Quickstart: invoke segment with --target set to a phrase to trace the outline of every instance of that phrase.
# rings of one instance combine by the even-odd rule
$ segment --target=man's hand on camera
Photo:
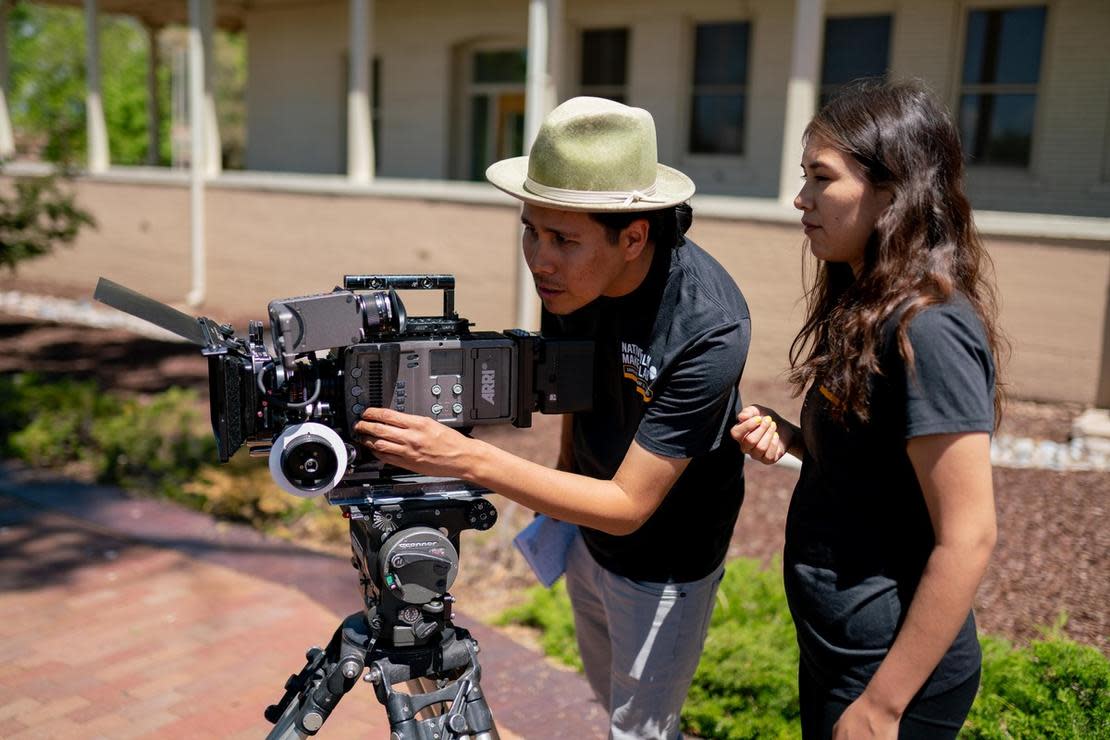
[[[407,414],[384,408],[368,408],[362,415],[362,420],[355,425],[355,431],[360,435],[360,442],[374,453],[383,462],[427,475],[454,477],[464,477],[467,471],[468,447],[475,441],[430,418]]]

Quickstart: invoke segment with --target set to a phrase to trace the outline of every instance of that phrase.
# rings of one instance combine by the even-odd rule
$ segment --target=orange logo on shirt
[[[653,393],[650,387],[658,375],[658,369],[652,365],[652,358],[640,347],[632,343],[621,341],[622,377],[636,384],[636,390],[646,404],[653,399]]]

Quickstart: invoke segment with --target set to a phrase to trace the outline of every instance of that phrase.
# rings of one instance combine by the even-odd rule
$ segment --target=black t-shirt
[[[911,319],[908,329],[916,374],[907,373],[895,334],[897,316],[885,323],[880,350],[881,375],[872,378],[869,424],[848,413],[846,425],[830,418],[829,405],[838,402],[834,394],[818,382],[808,392],[801,412],[806,453],[788,513],[783,577],[804,663],[827,688],[849,700],[861,692],[887,653],[903,621],[934,544],[934,534],[921,489],[905,448],[908,438],[939,433],[990,432],[993,428],[994,364],[983,326],[967,299],[959,293],[947,302],[926,308]],[[933,696],[968,679],[981,664],[973,614],[969,613],[962,630],[925,685],[924,696]]]
[[[723,560],[743,497],[743,454],[728,433],[739,407],[738,381],[746,359],[750,338],[750,321],[747,305],[730,274],[704,250],[688,240],[676,249],[657,249],[647,278],[633,293],[617,298],[602,297],[569,315],[557,316],[543,312],[544,335],[591,337],[596,340],[593,409],[573,416],[575,472],[601,479],[613,478],[633,440],[648,451],[667,457],[693,459],[651,517],[634,533],[619,537],[583,527],[584,542],[599,564],[614,573],[637,581],[682,582],[704,578]]]

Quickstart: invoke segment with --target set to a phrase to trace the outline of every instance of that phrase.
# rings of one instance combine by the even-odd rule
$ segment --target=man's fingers
[[[400,430],[398,427],[383,423],[364,421],[359,421],[354,427],[356,432],[371,438],[383,439],[396,441],[400,440]]]
[[[397,426],[403,426],[409,415],[388,408],[376,407],[369,407],[363,411],[361,418],[366,421],[375,422]]]

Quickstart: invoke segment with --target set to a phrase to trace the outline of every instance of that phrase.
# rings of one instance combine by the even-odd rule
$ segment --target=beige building
[[[657,121],[661,159],[691,174],[702,193],[759,198],[785,197],[793,191],[797,135],[820,99],[854,76],[922,77],[958,116],[968,154],[970,192],[976,209],[1110,217],[1110,43],[1110,3],[1102,0],[692,0],[680,3],[657,0],[475,0],[463,4],[449,0],[54,0],[84,7],[89,18],[100,12],[128,12],[155,31],[168,23],[186,23],[192,7],[202,36],[214,25],[244,31],[248,43],[247,168],[253,170],[443,180],[476,180],[489,162],[524,148],[529,38],[548,52],[538,61],[545,106],[583,92],[611,97],[650,110]],[[108,161],[100,143],[99,102],[89,106],[92,169]],[[536,26],[537,5],[545,16]]]
[[[920,77],[933,87],[958,115],[968,151],[972,200],[981,209],[1110,216],[1110,44],[1110,4],[1102,0],[997,1],[913,0],[830,0],[826,3],[770,0],[607,1],[566,0],[553,67],[558,99],[585,92],[612,97],[649,110],[657,121],[661,158],[693,176],[701,192],[752,197],[778,197],[783,172],[794,173],[796,162],[782,162],[788,120],[787,93],[791,76],[808,76],[791,58],[794,44],[814,44],[817,94],[827,94],[852,77],[884,74]],[[491,160],[519,152],[522,147],[528,8],[521,0],[491,0],[461,4],[440,0],[376,3],[373,30],[377,173],[382,177],[476,179]],[[339,1],[267,6],[263,3],[243,16],[249,48],[248,168],[338,173],[346,168],[346,68],[348,3]],[[799,28],[802,13],[820,15],[815,34]]]
[[[815,87],[824,95],[851,77],[884,74],[921,77],[956,110],[968,145],[971,195],[977,208],[1110,216],[1110,45],[1110,5],[1102,0],[1064,0],[1056,2],[853,1],[805,2],[692,0],[684,3],[567,0],[552,66],[558,99],[585,92],[618,98],[651,111],[658,124],[661,158],[691,174],[702,192],[753,197],[777,197],[782,186],[784,142],[793,41],[798,35],[799,15],[811,7],[820,14],[824,42]],[[403,3],[376,3],[372,28],[377,174],[389,178],[476,179],[491,160],[521,151],[523,138],[528,6],[519,0],[491,0],[460,5],[442,0],[415,0]],[[340,173],[346,168],[346,74],[348,2],[338,1],[260,6],[243,14],[249,50],[248,169]]]
[[[518,204],[478,180],[488,162],[522,151],[543,114],[559,99],[584,93],[613,97],[651,110],[657,122],[661,160],[687,172],[697,181],[695,239],[711,250],[743,287],[759,323],[746,378],[777,378],[800,320],[797,212],[788,203],[796,191],[801,132],[822,97],[858,75],[922,77],[947,101],[959,120],[968,155],[970,195],[997,271],[1005,328],[1015,346],[1009,376],[1016,397],[1110,405],[1110,47],[1110,1],[1100,0],[689,0],[681,4],[649,0],[472,0],[50,0],[84,8],[89,29],[99,12],[130,13],[155,33],[167,24],[188,24],[191,170],[110,167],[96,71],[102,65],[94,33],[88,36],[89,162],[79,193],[101,221],[74,249],[26,266],[24,278],[85,295],[89,276],[101,273],[152,291],[157,299],[228,311],[264,304],[266,299],[328,288],[343,271],[456,272],[461,309],[483,328],[534,327],[535,297],[527,273],[515,267]],[[207,64],[213,26],[244,32],[248,43],[247,172],[221,172],[219,137]],[[261,254],[302,255],[313,255],[290,270],[256,270]],[[11,150],[11,130],[0,98],[0,153]],[[238,279],[252,269],[249,302]]]

